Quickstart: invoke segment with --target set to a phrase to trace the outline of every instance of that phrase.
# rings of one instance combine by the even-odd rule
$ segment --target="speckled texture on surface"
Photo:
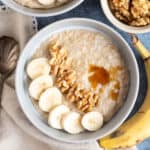
[[[85,0],[82,4],[75,9],[69,12],[62,15],[56,16],[56,17],[38,18],[39,28],[40,29],[49,24],[58,20],[74,17],[84,17],[94,19],[102,22],[112,27],[116,30],[125,38],[127,42],[131,45],[131,41],[129,35],[126,33],[117,29],[107,20],[102,11],[99,2],[99,0]],[[140,86],[138,99],[134,109],[131,114],[131,115],[136,112],[137,109],[139,108],[143,101],[146,91],[146,81],[144,65],[142,60],[139,55],[135,52],[134,48],[132,46],[132,49],[135,53],[140,70],[140,82],[141,80]],[[138,35],[145,45],[146,46],[150,49],[150,33],[146,33],[148,34],[142,34]],[[150,150],[150,139],[149,139],[138,145],[138,150]]]

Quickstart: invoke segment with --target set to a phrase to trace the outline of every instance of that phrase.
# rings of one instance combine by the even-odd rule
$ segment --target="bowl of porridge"
[[[74,143],[85,142],[101,138],[109,134],[119,127],[127,117],[131,111],[133,107],[137,97],[139,85],[139,75],[137,63],[134,54],[128,45],[120,35],[108,26],[102,23],[93,20],[81,18],[74,18],[72,19],[66,19],[52,24],[46,27],[35,35],[28,43],[23,51],[19,60],[16,72],[16,88],[18,99],[22,109],[27,117],[32,123],[36,127],[43,133],[53,138],[61,141]]]
[[[137,0],[115,0],[102,0],[104,1],[100,1],[101,5],[102,8],[104,13],[108,19],[113,25],[122,30],[129,33],[143,33],[150,32],[150,1],[148,0],[141,0],[143,1]]]
[[[2,0],[3,3],[7,5],[11,8],[20,13],[31,16],[43,17],[50,16],[54,16],[62,14],[71,10],[81,4],[84,0]]]

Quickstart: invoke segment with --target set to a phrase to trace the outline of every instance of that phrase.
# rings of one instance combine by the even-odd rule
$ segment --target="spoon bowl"
[[[1,106],[1,98],[3,86],[4,81],[8,78],[8,77],[14,70],[16,66],[19,55],[19,46],[17,42],[17,41],[10,37],[4,36],[2,37],[0,37],[0,108]]]

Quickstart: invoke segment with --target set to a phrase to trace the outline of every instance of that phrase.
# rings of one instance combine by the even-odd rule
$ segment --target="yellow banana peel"
[[[137,37],[136,35],[132,34],[131,35],[133,44],[136,49],[142,57],[144,60],[150,57],[150,52],[148,50],[141,42]]]
[[[108,150],[110,150],[118,148],[127,148],[133,146],[147,138],[150,137],[150,53],[139,40],[135,35],[132,35],[132,40],[135,47],[145,61],[145,67],[147,76],[147,80],[148,84],[147,94],[144,100],[144,102],[140,109],[136,113],[133,117],[128,120],[118,129],[113,133],[106,137],[99,140],[99,142],[100,146]]]

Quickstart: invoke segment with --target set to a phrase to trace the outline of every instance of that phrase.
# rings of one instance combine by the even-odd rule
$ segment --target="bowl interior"
[[[53,16],[61,14],[66,12],[76,7],[84,1],[85,0],[73,0],[59,7],[47,9],[34,9],[26,7],[23,6],[17,3],[13,0],[2,0],[3,3],[7,5],[11,8],[23,14],[31,16],[36,16],[40,17]]]
[[[101,9],[102,8],[104,13],[107,18],[113,25],[122,30],[129,33],[143,33],[150,32],[150,25],[145,26],[141,27],[136,27],[130,26],[118,20],[114,15],[111,10],[109,6],[108,0],[104,0],[102,1],[100,0],[101,5]]]
[[[104,24],[92,20],[86,19],[77,18],[75,19],[68,19],[61,21],[55,23],[48,26],[35,35],[28,43],[23,51],[18,63],[16,74],[16,89],[18,97],[18,100],[24,112],[28,118],[34,125],[36,127],[40,130],[45,134],[55,139],[67,142],[70,142],[74,143],[79,142],[84,142],[101,138],[107,135],[113,131],[120,126],[127,117],[131,111],[133,107],[136,100],[137,95],[139,86],[139,75],[137,63],[133,53],[127,44],[120,35],[113,30],[109,27]],[[26,65],[28,61],[32,56],[40,45],[43,42],[48,39],[51,35],[61,31],[63,30],[74,29],[78,29],[76,28],[84,29],[95,30],[102,33],[104,36],[108,36],[118,48],[125,61],[130,73],[130,83],[129,90],[126,101],[119,111],[112,119],[99,130],[95,132],[86,132],[76,135],[72,135],[68,134],[65,132],[56,130],[48,126],[48,124],[41,118],[39,114],[35,109],[28,94],[28,88],[26,72]]]

